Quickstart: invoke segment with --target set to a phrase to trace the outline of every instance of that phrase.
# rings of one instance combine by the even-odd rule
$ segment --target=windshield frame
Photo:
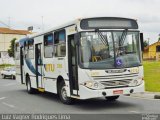
[[[139,51],[138,54],[140,64],[138,65],[133,66],[129,67],[122,67],[120,68],[115,65],[113,66],[115,67],[108,68],[87,68],[82,65],[80,58],[81,58],[80,43],[78,44],[78,66],[82,69],[91,69],[96,70],[97,69],[97,70],[112,69],[122,69],[126,68],[137,67],[142,66],[142,59],[141,50],[140,46],[141,48],[140,43],[140,31],[138,30],[131,30],[127,29],[127,33],[130,32],[137,32],[138,34],[138,43],[137,41],[138,51]],[[113,32],[122,32],[126,29],[119,29],[121,30],[117,29],[119,30],[99,30],[99,32],[111,32],[111,33],[113,40],[114,55],[114,65],[116,61],[115,47],[115,43],[113,35]],[[81,39],[81,33],[90,32],[96,32],[96,30],[88,30],[90,31],[86,30],[88,31],[81,31],[79,32],[80,36]],[[80,42],[80,38],[79,41]]]

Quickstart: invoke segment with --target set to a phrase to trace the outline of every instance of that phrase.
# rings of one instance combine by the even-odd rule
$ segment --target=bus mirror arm
[[[80,34],[78,33],[77,32],[74,36],[74,41],[77,46],[79,43],[80,38]]]
[[[140,40],[141,46],[141,50],[144,51],[144,44],[143,33],[140,33]]]

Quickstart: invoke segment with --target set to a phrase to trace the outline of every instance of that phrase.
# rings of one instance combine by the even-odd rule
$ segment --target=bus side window
[[[28,47],[27,58],[33,59],[34,57],[34,40],[32,39],[31,38],[28,42]]]
[[[55,51],[55,56],[58,57],[64,57],[66,54],[66,37],[65,30],[60,30],[62,31],[58,31],[54,33],[54,41],[55,39],[54,43]]]
[[[53,38],[53,34],[51,33],[52,34],[45,35],[44,38],[44,57],[47,58],[52,58],[53,56],[53,43],[54,39]]]

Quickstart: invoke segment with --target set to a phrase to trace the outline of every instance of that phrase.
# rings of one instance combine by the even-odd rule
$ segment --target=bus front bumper
[[[108,89],[94,90],[88,88],[82,85],[78,86],[80,87],[79,90],[79,94],[80,98],[78,99],[87,99],[94,98],[103,97],[112,96],[121,95],[125,95],[135,93],[140,93],[145,91],[144,88],[144,82],[140,85],[135,87],[131,87],[117,88]]]

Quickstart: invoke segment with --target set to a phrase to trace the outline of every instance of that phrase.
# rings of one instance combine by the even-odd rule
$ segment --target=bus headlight
[[[88,81],[84,83],[84,87],[85,86],[89,88],[92,88],[93,86],[93,82],[89,81]]]
[[[85,81],[83,85],[88,88],[93,89],[104,89],[105,87],[101,84],[95,81],[86,81],[86,83]]]

